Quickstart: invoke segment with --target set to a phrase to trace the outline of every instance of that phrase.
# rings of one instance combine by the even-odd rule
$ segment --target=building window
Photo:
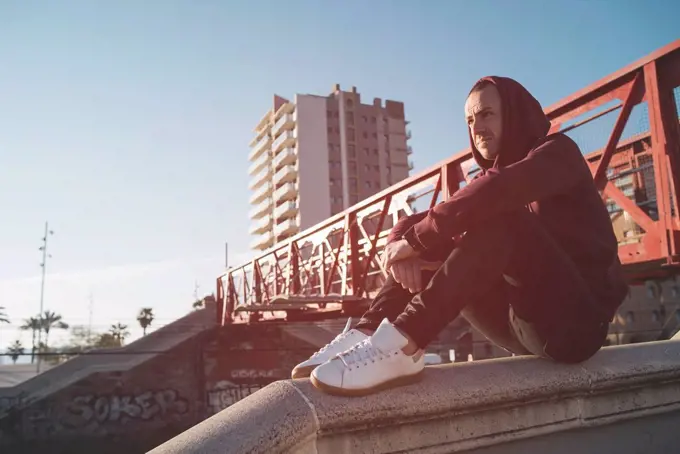
[[[347,130],[348,140],[353,141],[355,140],[355,132],[353,128],[350,128]]]
[[[365,187],[368,189],[370,189],[372,186],[371,182],[369,181],[365,181]]]
[[[376,118],[377,117],[373,116],[371,118],[371,123],[374,124],[376,123]]]
[[[328,134],[332,134],[333,133],[333,129],[332,127],[328,127],[327,130]]]
[[[375,133],[372,133],[372,137],[375,138],[377,138],[377,133],[373,132]]]
[[[349,98],[347,98],[346,101],[346,106],[350,108],[353,107],[353,100]]]
[[[659,311],[655,310],[652,313],[652,321],[655,322],[659,322],[660,318],[660,316]]]
[[[346,115],[346,119],[349,125],[353,125],[354,123],[354,116],[353,112],[347,112]]]
[[[378,149],[376,148],[373,149],[373,154],[376,155],[378,155]]]
[[[368,120],[367,116],[363,115],[365,116],[362,116],[362,119],[365,124],[366,122],[367,124]]]
[[[329,185],[332,186],[334,186],[336,182],[334,179],[330,179],[329,181]]]
[[[373,165],[374,171],[379,171],[379,167],[378,165],[374,165],[374,167]]]
[[[347,148],[348,150],[348,154],[352,156],[355,156],[356,154],[355,145],[353,144],[349,144]]]
[[[631,324],[635,322],[635,315],[633,311],[628,311],[626,314],[625,321],[626,319],[626,323]]]
[[[370,172],[370,165],[366,164],[365,166],[365,170],[366,172]]]
[[[333,116],[333,112],[331,110],[327,110],[327,116],[328,118],[332,118]]]

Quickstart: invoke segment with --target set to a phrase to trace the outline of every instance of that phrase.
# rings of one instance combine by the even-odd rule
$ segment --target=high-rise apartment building
[[[275,95],[273,106],[257,124],[249,156],[251,164],[249,168],[252,209],[249,214],[252,224],[250,232],[255,237],[251,244],[252,249],[263,250],[339,212],[393,184],[408,177],[413,164],[408,160],[411,150],[407,143],[411,133],[407,130],[403,103],[375,98],[372,104],[362,104],[360,95],[354,86],[350,91],[343,91],[337,83],[329,96],[297,94],[293,102]]]

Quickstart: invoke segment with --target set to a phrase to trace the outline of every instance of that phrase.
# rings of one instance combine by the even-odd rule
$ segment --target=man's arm
[[[390,232],[387,239],[387,244],[390,244],[402,239],[405,233],[415,225],[427,217],[430,210],[407,216],[400,218]],[[435,250],[423,251],[419,256],[424,260],[430,262],[439,262],[445,259],[451,252],[455,245],[455,241],[453,238],[449,238],[442,241],[442,245]]]
[[[410,228],[417,223],[421,221],[427,216],[428,212],[424,211],[425,212],[416,213],[412,215],[408,216],[401,217],[391,230],[389,234],[387,239],[387,243],[389,244],[401,239],[406,231]]]
[[[429,211],[426,216],[416,223],[403,234],[405,239],[418,251],[423,252],[441,247],[447,240],[472,228],[502,213],[518,210],[532,202],[567,192],[586,176],[590,178],[590,172],[576,144],[566,136],[556,135],[529,153],[527,157],[516,163],[500,169],[490,169],[485,174],[457,192],[446,202],[439,204]]]

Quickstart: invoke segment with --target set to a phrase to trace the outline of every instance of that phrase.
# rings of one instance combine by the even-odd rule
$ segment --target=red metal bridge
[[[680,39],[549,107],[546,112],[552,123],[551,132],[564,132],[578,143],[591,167],[594,179],[601,190],[603,201],[608,207],[619,243],[619,254],[632,284],[680,273],[680,214],[677,192],[680,188]],[[375,195],[271,248],[243,265],[231,268],[217,279],[217,318],[222,325],[274,318],[290,320],[327,318],[360,310],[383,282],[386,272],[379,260],[389,231],[399,217],[444,201],[465,183],[476,170],[469,149]]]

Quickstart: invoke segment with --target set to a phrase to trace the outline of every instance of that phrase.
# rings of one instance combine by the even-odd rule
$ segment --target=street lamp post
[[[49,234],[53,236],[54,232],[48,228],[48,223],[46,221],[44,235],[42,239],[42,245],[39,249],[42,253],[42,261],[40,265],[42,269],[41,287],[40,296],[40,310],[38,319],[40,323],[38,334],[38,351],[36,364],[37,364],[36,373],[40,373],[41,359],[40,348],[41,344],[42,324],[44,308],[44,292],[46,268],[47,259],[52,257],[47,251]]]

